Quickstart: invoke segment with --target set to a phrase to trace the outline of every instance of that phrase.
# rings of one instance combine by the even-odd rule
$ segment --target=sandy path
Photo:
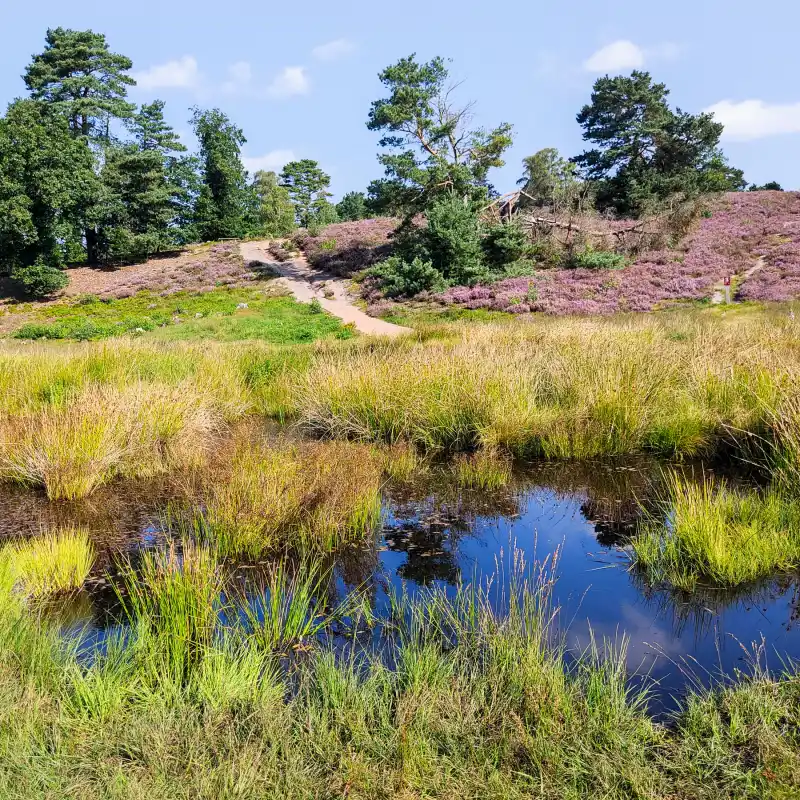
[[[410,328],[393,324],[370,316],[355,305],[349,295],[346,280],[314,270],[303,255],[286,262],[278,262],[268,252],[269,241],[254,241],[241,243],[241,253],[245,264],[255,261],[265,265],[281,275],[280,283],[288,288],[299,302],[309,302],[316,298],[324,309],[344,322],[353,324],[357,330],[363,333],[377,335],[396,336],[412,332]]]
[[[747,269],[741,276],[739,283],[742,283],[763,267],[765,264],[765,258],[760,255],[755,265]],[[724,296],[725,289],[724,285],[716,284],[711,299],[711,303],[715,305],[721,304],[724,302],[725,294]],[[733,297],[731,302],[735,302]]]

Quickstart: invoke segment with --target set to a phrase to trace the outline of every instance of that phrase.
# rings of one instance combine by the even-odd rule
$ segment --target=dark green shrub
[[[529,257],[533,252],[532,244],[526,232],[518,222],[513,221],[494,225],[488,228],[482,242],[482,247],[488,267],[494,270],[502,270],[508,265]]]
[[[45,264],[41,262],[28,266],[15,268],[12,272],[12,278],[21,285],[25,293],[35,298],[46,297],[66,287],[69,281],[66,273],[62,270]]]
[[[427,290],[440,291],[447,287],[443,275],[429,262],[417,257],[410,261],[406,261],[399,256],[392,256],[368,270],[366,274],[377,278],[380,286],[385,295],[389,297],[413,296]]]
[[[486,276],[486,270],[483,263],[483,255],[478,215],[469,204],[454,195],[448,195],[435,201],[427,213],[426,237],[432,264],[450,285],[473,285]]]
[[[627,262],[625,256],[618,253],[607,251],[596,251],[591,249],[587,249],[573,255],[570,262],[570,266],[578,268],[595,269],[621,269],[625,267]]]

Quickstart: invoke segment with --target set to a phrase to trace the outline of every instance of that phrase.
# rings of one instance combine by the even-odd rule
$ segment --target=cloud
[[[320,61],[331,61],[336,60],[349,54],[354,50],[354,44],[347,39],[341,38],[326,43],[313,48],[312,53],[313,58]]]
[[[267,88],[266,93],[269,97],[276,98],[286,98],[297,95],[307,94],[310,89],[310,82],[306,73],[306,68],[301,66],[294,66],[292,67],[285,67],[273,80]]]
[[[770,104],[762,100],[752,99],[738,102],[727,100],[720,101],[704,110],[713,113],[717,121],[725,125],[723,137],[732,140],[747,141],[781,134],[800,133],[800,103]]]
[[[187,55],[181,58],[169,61],[163,64],[154,66],[146,70],[132,74],[139,88],[146,90],[161,89],[185,88],[194,89],[199,85],[201,78],[197,61],[193,56]]]
[[[228,73],[232,81],[240,83],[248,83],[252,78],[252,68],[249,62],[245,61],[238,61],[228,67]]]
[[[287,163],[296,159],[294,151],[290,149],[277,149],[260,156],[255,156],[251,157],[243,156],[242,161],[246,169],[252,174],[260,170],[271,171],[278,171]]]
[[[598,50],[584,62],[584,69],[589,72],[600,73],[607,73],[640,68],[645,65],[645,54],[643,49],[628,40],[618,40]]]
[[[656,60],[673,60],[680,54],[680,48],[676,43],[666,42],[645,48],[627,40],[618,40],[603,47],[591,55],[583,64],[583,70],[597,74],[608,73],[617,73],[644,67],[647,61]]]

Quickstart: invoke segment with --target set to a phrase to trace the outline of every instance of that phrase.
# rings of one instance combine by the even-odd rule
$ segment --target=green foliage
[[[576,119],[584,129],[583,138],[597,146],[572,159],[589,179],[598,182],[598,205],[624,215],[638,215],[673,195],[694,196],[702,192],[743,189],[743,173],[728,166],[718,147],[723,126],[715,122],[711,114],[692,115],[680,110],[672,111],[667,104],[668,90],[664,84],[653,82],[649,72],[634,71],[630,76],[603,77],[596,81],[589,104],[580,111]]]
[[[125,100],[128,86],[135,85],[135,80],[127,73],[132,67],[131,59],[110,51],[104,35],[89,30],[79,31],[59,27],[47,30],[45,51],[34,56],[23,77],[26,85],[33,98],[53,105],[67,117],[72,133],[88,139],[109,141],[109,118],[123,119],[130,117],[135,108]]]
[[[38,262],[32,265],[15,267],[11,273],[11,277],[23,287],[24,293],[36,299],[48,296],[64,288],[68,283],[68,278],[63,270],[43,263]]]
[[[297,224],[306,228],[315,218],[318,224],[327,224],[323,219],[332,217],[329,210],[330,204],[328,199],[331,195],[328,189],[330,185],[330,177],[319,166],[318,162],[310,159],[290,162],[285,165],[280,175],[281,185],[286,188],[294,205]]]
[[[508,266],[523,259],[527,259],[532,253],[532,245],[529,237],[518,221],[509,221],[490,226],[486,231],[481,244],[487,263],[492,270],[503,270]]]
[[[322,198],[315,202],[309,222],[309,224],[313,224],[320,228],[324,228],[327,225],[335,223],[339,221],[337,207],[325,198]]]
[[[67,245],[84,224],[86,213],[99,186],[93,167],[93,156],[86,142],[72,137],[65,118],[56,110],[41,101],[17,100],[9,106],[5,117],[0,118],[0,274],[39,263],[60,267],[65,261]]]
[[[365,193],[352,191],[345,194],[341,201],[336,205],[336,209],[339,220],[344,221],[355,221],[368,218],[369,214],[367,208]]]
[[[219,109],[203,110],[195,107],[191,121],[194,132],[200,144],[200,153],[202,182],[195,210],[198,232],[203,240],[213,240],[243,237],[252,226],[256,203],[255,194],[247,184],[246,173],[240,157],[240,146],[246,142],[243,132]]]
[[[195,293],[181,292],[165,298],[146,291],[129,298],[99,302],[83,298],[73,302],[53,304],[30,319],[12,334],[17,339],[98,340],[129,334],[142,335],[163,340],[216,339],[226,341],[259,340],[282,344],[308,342],[331,336],[346,338],[353,334],[338,319],[323,313],[315,314],[309,306],[285,297],[268,297],[262,291],[251,289],[217,289],[210,292]],[[247,303],[248,309],[238,309],[239,303]]]
[[[429,261],[424,261],[418,256],[409,262],[398,256],[392,256],[368,270],[368,274],[377,278],[384,293],[387,297],[413,296],[424,291],[441,291],[446,285],[442,275]]]
[[[483,264],[480,229],[477,215],[470,205],[455,195],[446,195],[434,201],[427,213],[427,227],[425,231],[425,239],[432,263],[450,284],[473,285],[486,274]]]
[[[290,235],[295,228],[295,211],[288,190],[278,184],[278,177],[275,172],[262,170],[255,173],[252,185],[259,202],[258,210],[259,230],[261,234],[269,238],[282,238]]]
[[[505,123],[490,131],[467,129],[471,106],[457,107],[450,100],[449,76],[444,60],[438,57],[420,65],[413,54],[382,71],[378,77],[389,91],[389,97],[372,102],[367,128],[384,133],[380,145],[389,151],[379,156],[388,180],[371,187],[370,194],[383,193],[384,214],[392,206],[410,215],[427,210],[437,195],[448,193],[473,201],[481,201],[488,195],[487,176],[490,169],[504,165],[502,156],[512,142],[510,125]]]
[[[748,187],[748,191],[784,191],[780,183],[775,181],[771,181],[762,185],[752,184]]]
[[[588,247],[584,250],[573,254],[568,265],[575,268],[598,269],[623,269],[626,265],[627,261],[624,255],[619,253],[608,251],[598,251]]]

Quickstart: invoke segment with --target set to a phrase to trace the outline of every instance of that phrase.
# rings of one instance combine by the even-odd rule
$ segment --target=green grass
[[[452,471],[459,486],[466,488],[473,488],[488,491],[495,490],[507,485],[511,479],[512,472],[510,459],[494,450],[482,449],[471,455],[461,455],[454,460]]]
[[[7,545],[0,552],[0,559],[5,560],[15,587],[26,596],[40,597],[74,591],[82,586],[92,568],[94,560],[94,552],[87,532],[80,529],[65,528],[46,532],[26,540]]]
[[[132,626],[128,637],[111,637],[103,654],[88,660],[24,606],[13,602],[5,580],[0,605],[0,796],[24,800],[43,797],[143,799],[149,797],[233,800],[264,798],[441,798],[659,800],[675,797],[710,800],[788,798],[800,791],[799,682],[794,672],[774,677],[759,669],[723,689],[690,694],[669,728],[652,721],[646,711],[647,692],[627,685],[624,644],[595,644],[568,661],[549,624],[551,571],[519,572],[502,601],[475,585],[426,589],[414,596],[394,596],[386,659],[358,646],[337,653],[315,640],[314,633],[337,617],[317,601],[320,573],[272,576],[265,608],[243,617],[233,612],[219,565],[213,553],[192,548],[149,555],[138,574],[125,572],[123,596]]]
[[[800,562],[800,502],[783,491],[773,488],[763,491],[731,489],[723,483],[713,484],[708,479],[697,485],[671,473],[667,481],[667,495],[663,503],[663,512],[668,515],[666,524],[653,521],[637,536],[632,545],[635,562],[654,584],[667,583],[678,588],[691,591],[699,582],[720,586],[734,586],[767,577],[777,572],[794,570]]]
[[[17,339],[96,340],[128,334],[168,341],[213,339],[222,341],[261,340],[277,344],[301,343],[329,337],[347,338],[353,335],[352,330],[330,315],[313,313],[313,309],[288,297],[276,297],[255,289],[217,289],[207,292],[182,292],[165,297],[149,292],[141,292],[130,298],[101,301],[91,296],[68,303],[57,303],[35,313],[33,318],[12,333]],[[247,303],[247,309],[236,308],[241,303]]]

